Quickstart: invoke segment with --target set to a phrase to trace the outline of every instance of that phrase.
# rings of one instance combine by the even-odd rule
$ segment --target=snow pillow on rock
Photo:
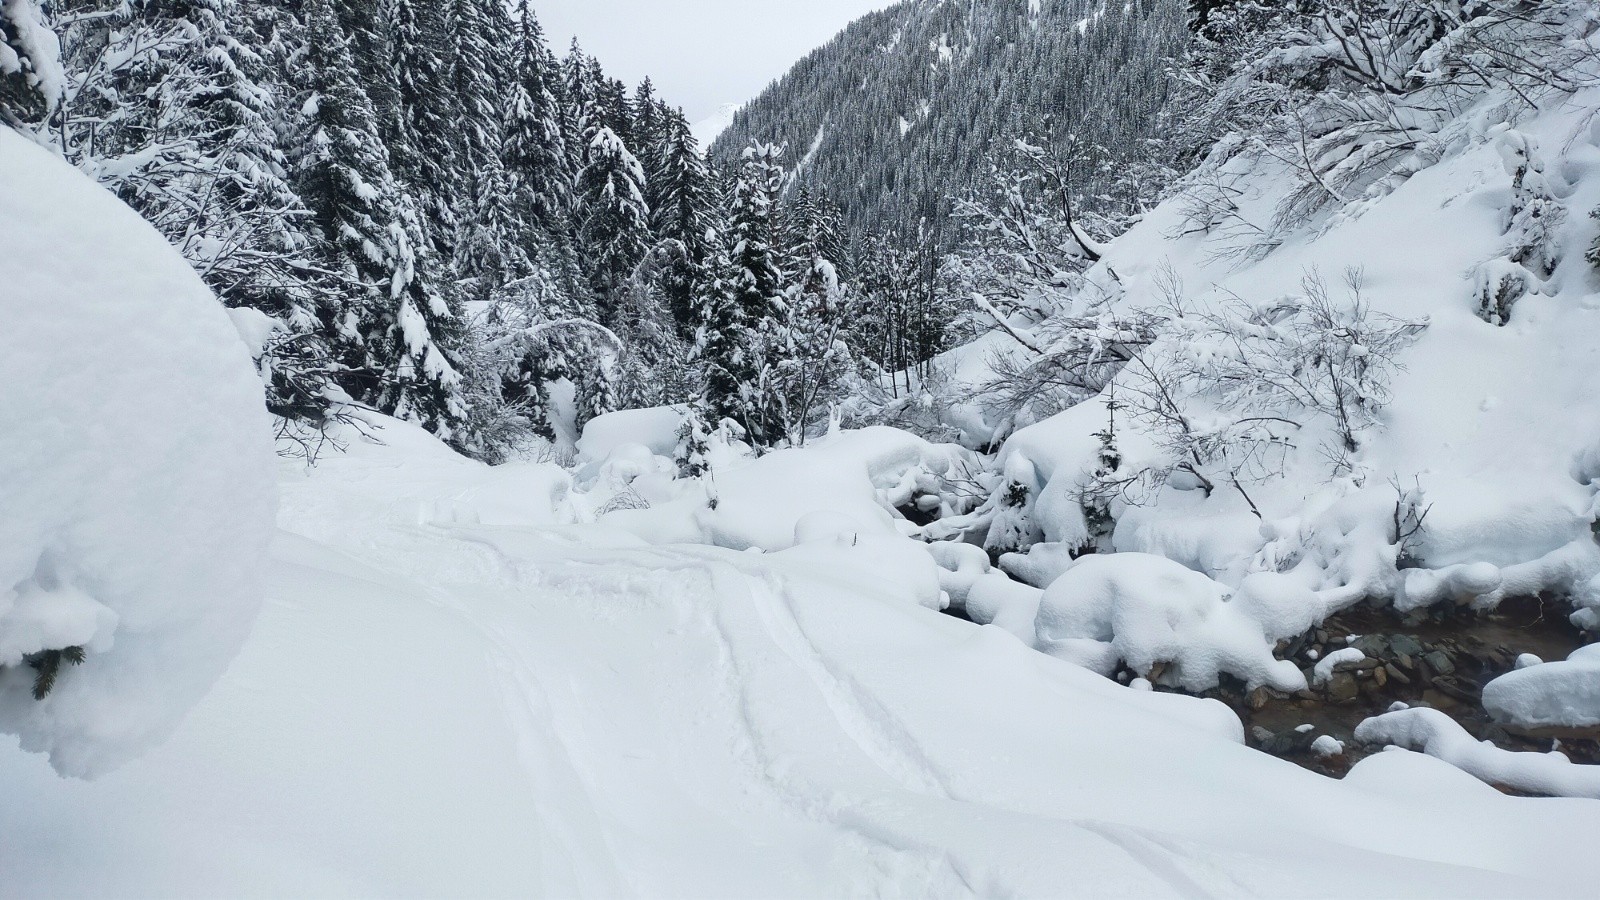
[[[0,129],[0,411],[0,732],[18,735],[25,750],[48,753],[57,771],[84,778],[104,773],[162,741],[216,680],[242,644],[261,602],[262,568],[275,510],[269,423],[249,354],[221,305],[176,252],[130,209],[63,162],[4,127]]]

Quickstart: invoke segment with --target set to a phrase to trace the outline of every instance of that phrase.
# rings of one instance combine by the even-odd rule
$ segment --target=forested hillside
[[[1111,211],[1125,212],[1141,193],[1147,198],[1162,179],[1148,170],[1164,159],[1161,149],[1146,142],[1158,135],[1169,87],[1168,68],[1188,39],[1188,13],[1183,0],[1137,0],[1128,4],[1092,0],[909,0],[857,21],[746,106],[712,148],[715,159],[731,159],[751,140],[783,144],[802,160],[796,180],[843,205],[850,225],[861,230],[892,229],[914,237],[920,224],[941,228],[953,201],[980,186],[997,155],[1012,140],[1023,136],[1042,144],[1077,144],[1082,152],[1078,192]]]
[[[500,461],[552,441],[569,448],[583,422],[609,410],[706,399],[711,421],[730,418],[763,443],[815,430],[856,372],[904,368],[943,348],[945,315],[933,307],[931,257],[918,261],[890,242],[850,238],[835,203],[787,189],[783,148],[755,144],[711,170],[681,113],[645,83],[630,91],[576,45],[559,57],[547,46],[533,9],[485,0],[361,2],[357,0],[10,1],[0,115],[119,194],[175,244],[227,306],[250,314],[271,410],[284,418],[283,431],[314,453],[327,424],[363,407],[419,423],[463,451]]]

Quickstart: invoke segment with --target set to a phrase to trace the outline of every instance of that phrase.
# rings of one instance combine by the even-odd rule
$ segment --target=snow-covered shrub
[[[759,395],[765,399],[773,432],[782,435],[789,444],[800,447],[827,427],[831,409],[844,399],[844,391],[856,366],[843,332],[858,312],[857,300],[841,282],[833,263],[816,255],[809,262],[806,273],[791,284],[784,294],[782,314],[767,319],[762,330],[763,363],[759,375]]]
[[[1512,180],[1513,200],[1506,210],[1504,227],[1507,243],[1504,254],[1482,264],[1477,271],[1478,316],[1492,324],[1503,325],[1509,322],[1512,308],[1518,300],[1532,292],[1551,277],[1560,261],[1558,236],[1567,214],[1565,206],[1553,196],[1545,172],[1545,165],[1534,138],[1503,123],[1496,127],[1496,148],[1500,154],[1506,173]]]
[[[1036,623],[1038,646],[1048,652],[1104,671],[1104,661],[1123,662],[1141,676],[1152,675],[1187,690],[1202,691],[1216,686],[1220,675],[1226,673],[1242,679],[1251,687],[1266,685],[1285,691],[1305,689],[1305,678],[1292,662],[1276,660],[1262,625],[1231,600],[1228,588],[1169,559],[1138,552],[1085,556],[1052,583],[1044,592]]]
[[[1286,454],[1309,442],[1325,456],[1333,473],[1347,473],[1366,433],[1389,398],[1389,381],[1400,366],[1396,357],[1426,327],[1426,322],[1402,320],[1373,311],[1363,296],[1359,273],[1347,274],[1348,299],[1337,301],[1316,272],[1304,277],[1301,295],[1258,306],[1236,299],[1215,310],[1174,314],[1146,353],[1134,354],[1116,383],[1116,394],[1130,424],[1152,435],[1166,448],[1165,464],[1156,468],[1103,467],[1099,491],[1115,488],[1126,497],[1181,477],[1211,494],[1220,479],[1251,501],[1244,485],[1280,475]]]
[[[1532,108],[1550,91],[1569,92],[1600,76],[1595,50],[1584,41],[1591,6],[1581,0],[1562,0],[1533,4],[1517,0],[1333,0],[1321,3],[1234,3],[1211,9],[1199,24],[1199,39],[1182,72],[1196,100],[1175,141],[1194,159],[1217,148],[1205,166],[1213,168],[1238,153],[1282,164],[1298,174],[1296,187],[1279,198],[1275,226],[1289,229],[1309,222],[1325,210],[1384,194],[1443,156],[1440,130],[1451,118],[1491,89],[1505,89],[1520,108]],[[1253,139],[1218,143],[1230,130]]]
[[[6,260],[5,285],[0,297],[0,420],[0,615],[0,731],[18,735],[25,750],[48,753],[59,772],[88,778],[113,768],[161,741],[216,680],[240,647],[259,607],[266,547],[274,526],[272,432],[247,347],[212,294],[161,236],[110,195],[7,128],[0,127],[0,244]]]
[[[559,430],[574,431],[594,416],[611,411],[617,362],[626,345],[616,334],[596,321],[593,310],[581,299],[576,299],[544,275],[534,275],[507,284],[468,322],[469,338],[463,344],[464,391],[471,420],[464,449],[491,462],[503,461],[538,439],[553,440]],[[578,409],[562,410],[553,398],[552,388],[562,380],[574,385]],[[577,417],[575,422],[562,421],[563,414]]]

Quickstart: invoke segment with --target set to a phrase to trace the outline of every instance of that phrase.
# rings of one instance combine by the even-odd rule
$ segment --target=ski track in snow
[[[745,786],[798,818],[829,826],[875,876],[869,891],[858,880],[848,889],[880,896],[1025,894],[993,869],[962,858],[959,849],[931,844],[908,820],[904,806],[937,803],[963,805],[913,736],[875,695],[831,662],[802,626],[793,589],[784,577],[716,548],[636,548],[599,554],[581,551],[560,562],[542,558],[532,565],[484,527],[430,526],[416,532],[436,558],[440,543],[455,543],[470,559],[458,570],[488,575],[505,589],[530,599],[582,585],[585,591],[630,593],[642,579],[656,587],[640,599],[669,607],[678,621],[695,620],[695,632],[715,642],[720,681],[733,709],[739,710],[740,733],[724,745],[706,740],[696,748],[728,751],[728,767],[759,783]],[[471,608],[482,599],[465,590],[458,600],[441,591],[434,599],[475,624],[506,659],[502,666],[512,673],[506,703],[511,720],[523,723],[524,754],[536,785],[577,781],[596,808],[604,804],[603,788],[581,775],[577,756],[560,737],[591,726],[550,714],[536,662],[517,649],[515,640]],[[1128,829],[1101,823],[1065,822],[1094,836],[1181,898],[1214,896],[1185,871],[1181,854]],[[787,750],[805,741],[827,745],[878,776],[860,793],[847,793],[803,771]],[[591,810],[544,808],[546,822],[578,816],[559,825],[566,850],[607,844],[604,828]],[[815,711],[808,724],[822,726],[820,731],[772,721],[773,711],[809,707]],[[586,892],[614,893],[619,882],[598,870],[574,882]],[[555,734],[561,748],[541,747],[541,734]],[[388,564],[401,564],[402,552]]]
[[[862,798],[843,796],[791,774],[781,723],[766,721],[774,705],[750,697],[752,687],[785,697],[792,706],[814,698],[830,716],[833,730],[890,782],[882,787],[940,800],[950,799],[938,774],[879,701],[855,683],[837,675],[801,628],[781,577],[752,571],[693,548],[673,550],[651,548],[627,552],[625,558],[639,568],[619,573],[614,555],[595,563],[576,558],[564,565],[583,571],[580,578],[592,588],[624,590],[641,575],[662,587],[652,598],[674,606],[681,617],[697,619],[698,631],[714,641],[721,684],[727,688],[731,708],[739,710],[742,733],[729,742],[730,766],[761,782],[750,789],[768,793],[797,817],[825,823],[868,855],[869,869],[882,876],[871,893],[912,895],[959,886],[961,893],[976,893],[943,850],[909,846],[856,807]],[[536,663],[525,661],[512,664],[522,696],[508,696],[507,707],[520,706],[519,699],[542,706]],[[514,557],[498,548],[493,540],[455,529],[438,531],[435,540],[455,539],[490,549],[502,572],[517,572]],[[480,620],[477,625],[507,656],[517,653],[495,627]],[[549,587],[535,580],[511,586],[532,596]],[[555,735],[577,726],[547,718]],[[527,710],[509,708],[508,713],[526,720]],[[561,753],[562,764],[570,766],[571,752]],[[528,743],[537,743],[536,730]]]

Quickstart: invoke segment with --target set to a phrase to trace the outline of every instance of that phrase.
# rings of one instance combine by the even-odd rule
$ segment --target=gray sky
[[[599,58],[609,73],[633,86],[649,75],[667,101],[683,106],[690,121],[707,124],[696,131],[714,131],[709,123],[726,105],[748,101],[805,54],[830,39],[849,22],[870,11],[890,6],[895,0],[532,0],[531,4],[545,26],[553,48],[562,55],[574,34],[588,53]]]

